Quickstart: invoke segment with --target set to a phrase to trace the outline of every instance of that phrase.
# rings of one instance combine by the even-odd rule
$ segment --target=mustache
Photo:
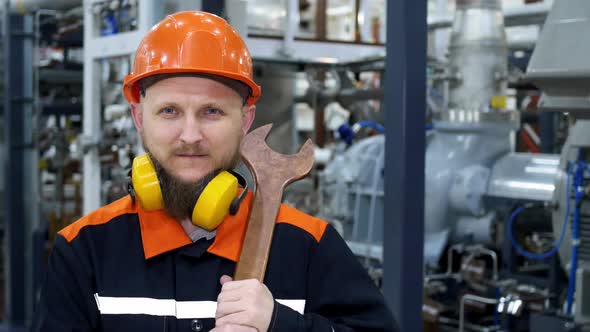
[[[173,154],[186,155],[200,155],[209,154],[209,150],[199,145],[183,145],[173,149]]]

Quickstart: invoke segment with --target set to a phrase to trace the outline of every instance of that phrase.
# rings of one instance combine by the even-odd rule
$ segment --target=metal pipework
[[[447,256],[447,269],[446,276],[452,276],[453,274],[452,270],[453,262],[452,253],[455,251],[462,253],[464,252],[473,254],[477,256],[488,256],[492,258],[493,273],[492,280],[497,281],[499,277],[498,268],[498,259],[497,255],[494,251],[478,245],[465,247],[463,244],[455,244],[449,248]]]
[[[329,102],[337,101],[346,108],[356,102],[367,100],[383,100],[384,96],[384,88],[368,88],[366,89],[356,88],[352,81],[347,75],[346,67],[343,66],[337,70],[335,69],[326,70],[334,80],[334,86],[329,89],[322,88],[321,83],[317,81],[312,77],[315,73],[312,71],[306,71],[306,78],[310,86],[304,95],[295,98],[295,102],[306,102],[312,106],[317,97],[318,108],[324,108]]]
[[[466,294],[461,298],[460,305],[460,309],[459,328],[459,332],[464,332],[464,311],[465,301],[468,300],[481,303],[488,304],[492,304],[494,305],[498,303],[498,300],[493,298],[487,298],[471,294]]]
[[[455,244],[450,247],[447,254],[447,270],[446,274],[450,276],[451,274],[452,276],[452,270],[453,260],[452,255],[454,251],[457,251],[461,253],[463,250],[464,245],[462,244]]]
[[[507,67],[507,45],[500,0],[459,0],[457,5],[450,43],[450,71],[451,79],[449,108],[485,112],[490,111],[490,102],[493,96],[503,96],[506,89]]]
[[[497,281],[499,277],[498,268],[498,259],[497,255],[494,251],[480,246],[475,246],[477,247],[472,247],[467,249],[467,251],[473,250],[472,251],[473,253],[477,255],[484,256],[488,255],[487,256],[491,257],[492,261],[493,269],[493,273],[492,280]]]
[[[515,112],[495,112],[494,110],[503,108],[503,98],[506,90],[507,56],[506,36],[504,30],[502,13],[499,0],[484,1],[478,0],[458,0],[450,46],[450,68],[447,73],[449,88],[449,98],[448,109],[433,115],[435,131],[427,146],[426,157],[425,184],[428,189],[425,193],[425,229],[427,236],[445,237],[447,233],[453,236],[458,220],[465,216],[465,212],[456,209],[452,204],[449,193],[455,180],[459,178],[462,171],[470,167],[491,168],[497,159],[510,152],[512,143],[510,138],[511,132],[519,127],[519,114]],[[432,256],[426,258],[427,264],[437,261],[441,252],[435,247]],[[475,217],[481,217],[487,211],[480,211]]]
[[[507,8],[503,13],[505,20],[505,26],[508,27],[516,26],[533,25],[537,24],[540,25],[544,24],[548,13],[551,8],[551,4],[546,2],[529,4],[513,8]],[[453,23],[453,18],[450,16],[438,16],[428,21],[428,29],[431,30],[446,28],[451,27]]]
[[[81,0],[9,0],[9,4],[11,12],[14,12],[19,14],[23,14],[41,9],[48,9],[61,10],[70,9],[81,5]]]

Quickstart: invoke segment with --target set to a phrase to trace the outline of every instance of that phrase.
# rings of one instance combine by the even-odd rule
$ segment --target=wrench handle
[[[310,172],[313,165],[314,148],[311,139],[307,141],[296,155],[285,155],[275,152],[266,144],[265,140],[272,126],[270,124],[258,128],[249,133],[241,143],[240,151],[242,158],[254,177],[256,184],[256,190],[250,213],[247,229],[245,234],[239,259],[234,276],[234,280],[255,279],[263,282],[268,259],[276,220],[279,209],[284,188],[289,184],[306,176]]]
[[[276,218],[280,207],[283,188],[278,192],[264,192],[264,188],[257,187],[251,209],[248,225],[243,244],[239,260],[237,264],[234,280],[256,279],[261,282],[263,281],[268,260],[275,223]]]

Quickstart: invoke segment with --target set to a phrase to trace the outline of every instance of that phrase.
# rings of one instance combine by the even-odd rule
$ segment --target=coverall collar
[[[151,211],[147,211],[142,208],[140,204],[136,204],[140,226],[145,259],[149,259],[159,255],[193,243],[178,221],[171,217],[163,210]],[[248,192],[241,205],[236,215],[227,215],[222,223],[217,229],[217,233],[214,241],[207,251],[218,256],[237,262],[240,255],[243,240],[246,229],[250,208],[253,196],[252,192]]]

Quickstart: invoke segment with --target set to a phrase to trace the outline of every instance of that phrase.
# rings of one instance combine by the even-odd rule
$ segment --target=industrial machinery
[[[500,0],[458,0],[452,28],[448,62],[429,60],[429,109],[425,178],[425,201],[425,266],[423,318],[428,331],[539,331],[543,329],[572,331],[585,322],[590,312],[584,305],[582,284],[589,278],[585,266],[590,254],[585,245],[587,208],[583,203],[585,196],[570,189],[575,182],[578,187],[587,185],[583,176],[586,153],[578,151],[590,143],[589,126],[584,120],[577,120],[560,155],[516,152],[516,133],[520,128],[520,112],[510,109],[507,102],[508,66],[508,48]],[[313,173],[316,177],[293,186],[285,193],[286,201],[329,221],[341,232],[353,252],[359,256],[377,283],[382,280],[382,223],[391,222],[384,215],[384,181],[383,88],[380,78],[384,68],[384,56],[375,56],[358,61],[331,61],[288,58],[262,52],[274,47],[261,47],[262,42],[275,43],[280,55],[306,41],[295,41],[288,25],[283,42],[251,38],[248,43],[253,51],[256,79],[266,92],[258,105],[258,124],[275,121],[275,128],[269,140],[271,147],[288,154],[305,135],[312,135],[318,145],[318,167]],[[86,44],[85,54],[83,133],[75,144],[79,148],[84,176],[84,213],[124,195],[128,164],[140,148],[127,108],[120,95],[122,77],[128,70],[132,53],[144,31],[168,10],[171,2],[115,1],[86,0],[85,4]],[[539,107],[568,112],[578,118],[588,106],[584,63],[581,58],[583,43],[560,46],[580,52],[569,52],[565,61],[557,63],[554,35],[569,23],[557,24],[566,15],[582,15],[584,11],[568,12],[561,1],[556,1],[529,67],[528,79],[546,93]],[[306,103],[315,121],[313,133],[301,129],[297,104]],[[327,49],[305,45],[306,55]],[[580,26],[566,28],[583,30],[583,20],[574,19]],[[340,45],[329,45],[332,53],[338,53]],[[589,6],[577,0],[578,9]],[[378,45],[362,48],[379,51]],[[571,313],[575,303],[575,320]],[[565,43],[569,38],[557,38]]]
[[[562,40],[575,31],[586,30],[590,28],[588,24],[590,4],[584,1],[575,1],[567,3],[556,2],[547,20],[544,31],[530,62],[527,77],[543,90],[543,94],[540,105],[541,109],[547,111],[565,112],[569,115],[573,124],[568,138],[562,150],[559,162],[559,174],[555,179],[555,192],[553,198],[553,232],[562,242],[558,249],[562,265],[567,272],[569,280],[567,296],[566,313],[574,316],[574,325],[586,328],[590,317],[588,307],[590,300],[584,288],[588,287],[588,266],[589,262],[588,249],[587,217],[589,209],[588,202],[588,170],[590,139],[590,123],[587,116],[590,106],[588,102],[589,91],[587,83],[590,78],[589,74],[590,66],[586,60],[587,48],[583,41]],[[556,52],[567,48],[568,52]]]
[[[571,2],[555,1],[523,79],[543,92],[539,107],[543,111],[556,111],[568,114],[569,133],[559,155],[516,152],[516,134],[520,127],[520,111],[507,109],[508,51],[500,1],[458,0],[451,36],[448,61],[429,69],[429,95],[444,100],[429,103],[431,124],[424,129],[427,139],[425,179],[425,268],[423,318],[426,331],[582,331],[587,326],[590,306],[584,286],[589,279],[590,246],[586,243],[589,209],[588,204],[590,121],[586,120],[589,108],[588,63],[585,59],[587,43],[571,41],[575,31],[587,31],[590,4],[582,0]],[[383,239],[381,234],[382,222],[397,222],[383,217],[384,136],[378,135],[356,140],[347,149],[337,148],[333,158],[319,175],[320,215],[338,227],[353,251],[360,257],[375,279],[379,282]]]
[[[544,92],[539,108],[566,113],[572,125],[560,155],[516,152],[516,141],[522,113],[508,107],[509,54],[500,0],[457,0],[447,62],[429,59],[428,82],[429,114],[425,131],[427,138],[425,181],[425,195],[425,265],[423,318],[426,331],[579,331],[590,319],[590,305],[583,286],[589,282],[590,244],[586,242],[590,212],[587,204],[590,125],[586,115],[590,107],[589,68],[584,58],[586,42],[571,43],[573,34],[586,39],[587,24],[590,4],[583,0],[556,1],[529,65],[526,79]],[[248,43],[253,51],[256,78],[266,92],[258,104],[257,124],[276,122],[269,144],[280,152],[291,153],[303,137],[311,135],[321,148],[317,149],[318,166],[311,180],[297,183],[285,192],[286,201],[333,224],[379,284],[382,280],[382,223],[397,222],[384,216],[384,184],[383,85],[384,56],[375,56],[358,61],[296,59],[263,53],[276,44],[283,55],[298,45],[314,57],[330,48],[333,54],[342,51],[339,44],[312,46],[306,41],[295,41],[288,27],[283,41],[251,38]],[[59,209],[60,218],[83,214],[126,194],[127,172],[131,160],[141,149],[127,107],[120,94],[122,78],[129,70],[131,55],[146,30],[167,12],[185,9],[180,1],[134,1],[85,0],[83,11],[74,16],[84,15],[85,33],[83,110],[48,117],[41,122],[47,141],[42,159],[54,189],[46,189],[49,197],[61,182],[72,185],[57,196],[76,203]],[[79,109],[82,91],[65,88],[70,94],[40,91],[44,101],[69,100]],[[302,130],[297,106],[306,103],[315,119],[314,132]],[[362,50],[381,51],[380,45],[363,46]],[[75,171],[64,173],[61,163],[76,167]],[[39,72],[46,80],[51,71]],[[77,84],[82,77],[70,76]],[[80,185],[80,170],[85,183]]]

